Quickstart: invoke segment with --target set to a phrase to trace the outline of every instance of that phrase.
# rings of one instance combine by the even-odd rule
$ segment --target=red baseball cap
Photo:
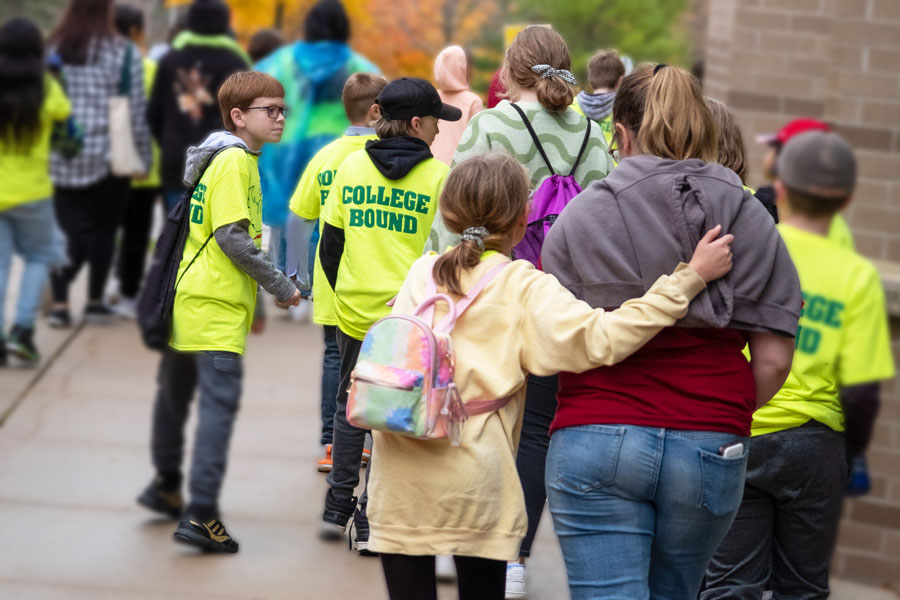
[[[769,145],[782,146],[795,135],[810,131],[817,131],[830,132],[830,127],[824,122],[816,119],[808,118],[799,118],[789,122],[784,126],[775,134],[763,134],[756,137],[756,143]]]

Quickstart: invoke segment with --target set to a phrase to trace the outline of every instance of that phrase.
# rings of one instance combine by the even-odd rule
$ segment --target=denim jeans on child
[[[185,353],[168,350],[163,354],[158,375],[158,392],[154,408],[151,444],[153,463],[158,473],[181,472],[184,452],[184,430],[189,414],[189,406],[195,390],[199,385],[199,398],[198,415],[189,483],[190,504],[216,508],[226,469],[228,450],[241,395],[243,370],[241,356],[233,352],[217,351]]]
[[[332,325],[323,325],[324,348],[321,384],[321,419],[322,423],[320,445],[332,444],[333,440],[335,404],[341,377],[340,372],[341,358],[336,336],[337,327]]]
[[[724,537],[741,502],[747,457],[725,458],[719,455],[719,448],[746,439],[733,434],[623,425],[587,425],[561,429],[553,433],[547,458],[546,477],[549,506],[565,560],[572,600],[613,598],[682,600],[696,598],[709,560]]]
[[[743,501],[731,527],[708,566],[704,590],[700,596],[703,600],[728,599],[759,599],[767,588],[772,591],[774,600],[807,600],[828,598],[828,570],[835,543],[842,503],[848,475],[844,447],[844,434],[812,420],[802,426],[751,438],[749,459]]]
[[[20,284],[14,324],[29,328],[33,327],[47,280],[50,267],[64,262],[64,244],[58,231],[52,199],[22,204],[0,212],[0,337],[2,337],[2,325],[12,257],[16,253],[23,258],[25,265]]]
[[[366,430],[351,426],[346,418],[347,392],[350,385],[350,375],[356,363],[362,342],[336,328],[336,340],[341,354],[340,381],[335,405],[332,458],[332,469],[327,477],[333,497],[340,501],[348,501],[353,495],[354,490],[359,483],[360,464],[365,444]],[[365,505],[365,493],[359,503]]]

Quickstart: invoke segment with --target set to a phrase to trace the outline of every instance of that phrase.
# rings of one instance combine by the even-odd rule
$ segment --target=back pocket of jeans
[[[702,479],[701,506],[714,515],[721,516],[737,510],[741,503],[743,496],[745,475],[747,460],[747,453],[740,457],[728,458],[700,449],[700,456]]]
[[[615,479],[620,452],[625,431],[624,427],[597,425],[588,425],[564,429],[556,433],[551,443],[552,463],[550,467],[558,486],[579,492],[585,492],[601,487],[611,485]]]

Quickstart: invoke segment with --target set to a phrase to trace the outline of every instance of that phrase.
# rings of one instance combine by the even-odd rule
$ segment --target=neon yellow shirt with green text
[[[800,426],[813,419],[837,431],[844,431],[844,420],[839,391],[844,387],[893,378],[894,371],[884,294],[878,272],[868,260],[831,239],[779,223],[778,228],[798,271],[804,302],[799,323],[792,366],[788,379],[773,399],[753,414],[752,435],[762,435]]]
[[[186,352],[209,351],[226,351],[243,354],[247,335],[251,327],[257,294],[257,282],[238,268],[219,247],[213,234],[219,227],[245,220],[249,222],[249,234],[259,249],[262,239],[262,199],[258,169],[258,157],[240,148],[229,148],[216,155],[196,186],[191,202],[189,232],[178,273],[170,347]]]
[[[330,208],[325,217],[326,223],[344,230],[345,240],[334,296],[334,308],[337,325],[344,333],[361,340],[374,322],[391,311],[386,304],[399,290],[413,262],[422,255],[438,206],[438,201],[449,167],[437,159],[429,158],[416,165],[405,177],[395,181],[384,177],[373,164],[364,149],[349,155],[336,174],[329,194]]]
[[[377,136],[357,136],[341,136],[324,147],[310,160],[290,201],[289,206],[292,211],[302,218],[309,220],[318,219],[320,233],[324,227],[324,218],[331,205],[330,188],[339,166],[350,153],[363,149],[367,141],[377,139]],[[312,286],[313,299],[313,322],[323,325],[336,325],[337,321],[333,309],[333,291],[322,270],[317,245]]]

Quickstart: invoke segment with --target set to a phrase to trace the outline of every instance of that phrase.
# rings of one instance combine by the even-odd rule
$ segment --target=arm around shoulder
[[[522,279],[528,282],[523,294],[522,352],[521,361],[525,370],[538,375],[552,374],[561,371],[581,372],[598,366],[611,365],[623,360],[636,351],[665,327],[673,325],[686,314],[691,300],[705,288],[705,283],[692,267],[681,263],[673,274],[661,276],[644,296],[626,301],[620,308],[608,312],[601,308],[592,308],[586,303],[577,299],[552,276],[537,272]]]

